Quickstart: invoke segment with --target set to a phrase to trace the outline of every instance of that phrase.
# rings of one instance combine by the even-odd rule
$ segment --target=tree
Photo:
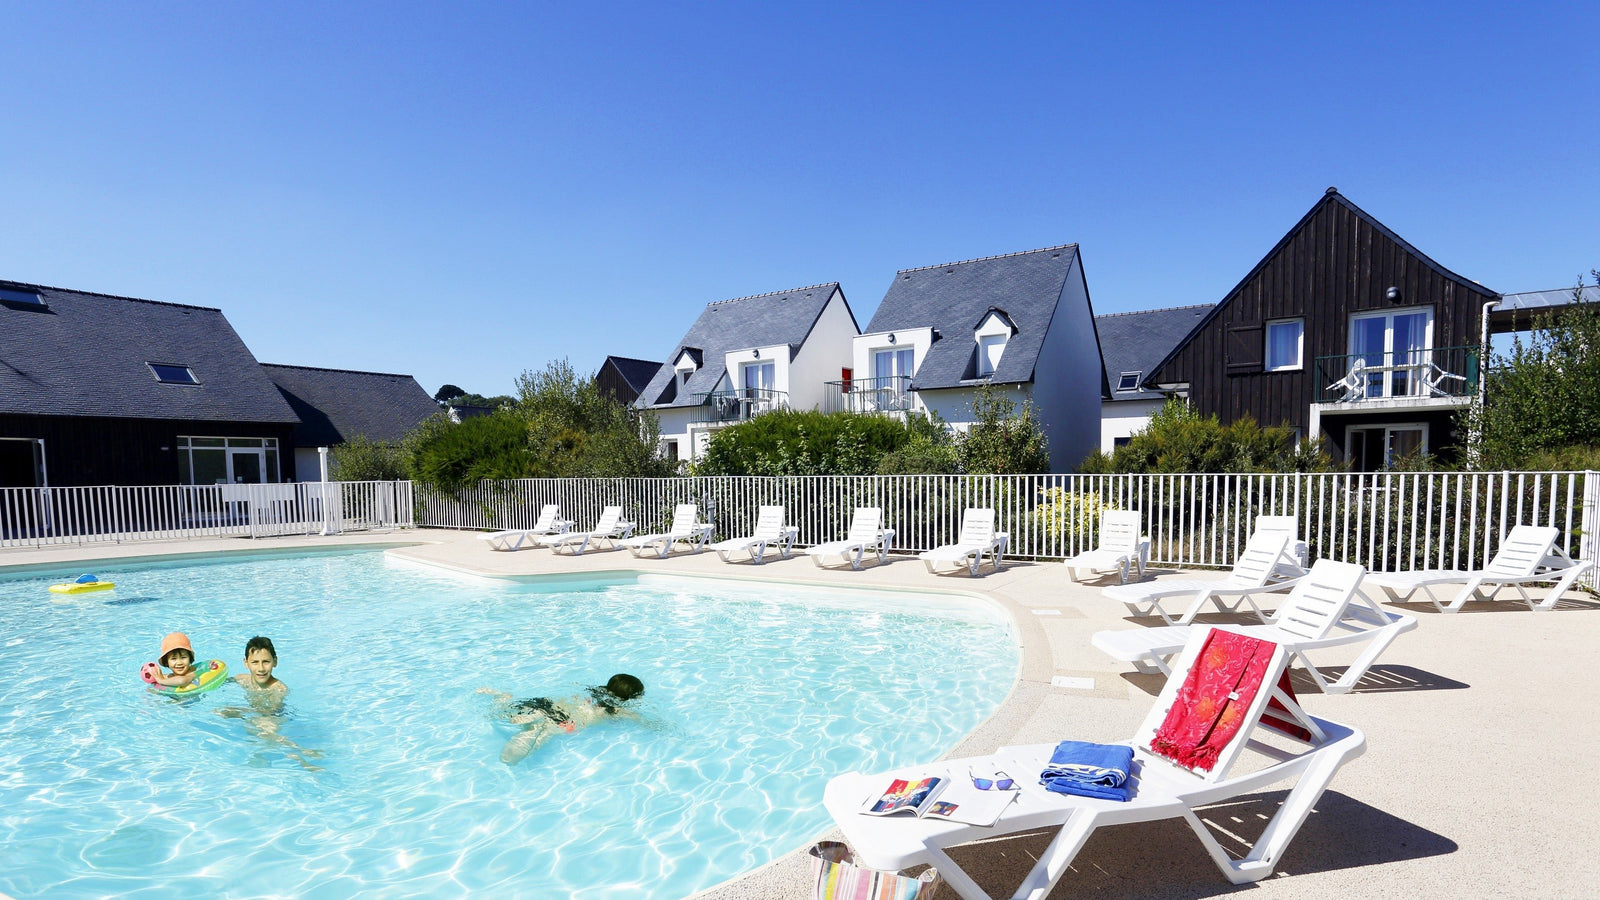
[[[1600,304],[1584,298],[1584,282],[1581,277],[1573,290],[1574,305],[1536,318],[1526,341],[1518,333],[1508,355],[1496,357],[1487,369],[1486,406],[1475,403],[1464,415],[1465,432],[1476,436],[1477,465],[1487,469],[1529,469],[1589,467],[1600,457]],[[1590,275],[1600,286],[1600,269]]]
[[[659,427],[655,416],[618,402],[599,388],[592,376],[582,379],[565,359],[548,364],[541,372],[524,372],[517,380],[516,414],[526,422],[528,449],[535,477],[605,477],[674,475],[674,465],[658,457]]]
[[[456,399],[466,394],[465,390],[454,384],[445,384],[433,395],[433,399],[440,405],[449,405]]]
[[[1020,406],[991,385],[985,384],[976,390],[973,402],[974,420],[968,431],[957,440],[957,455],[961,471],[971,474],[1032,474],[1049,472],[1050,464],[1047,441],[1031,402],[1025,402]]]
[[[534,474],[533,461],[529,451],[527,422],[513,411],[501,410],[491,415],[469,418],[456,425],[443,415],[425,421],[408,440],[411,452],[413,478],[452,495],[476,485],[481,480],[503,480],[529,477]]]

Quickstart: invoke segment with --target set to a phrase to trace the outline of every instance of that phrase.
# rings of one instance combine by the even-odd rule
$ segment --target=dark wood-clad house
[[[286,450],[298,418],[220,310],[0,281],[0,487],[254,483],[283,481],[290,464]]]
[[[1456,411],[1470,404],[1478,385],[1480,320],[1484,306],[1499,294],[1439,265],[1330,187],[1325,195],[1212,310],[1196,329],[1144,378],[1146,386],[1185,393],[1201,414],[1215,414],[1228,423],[1249,414],[1264,425],[1288,424],[1307,436],[1325,436],[1331,450],[1360,470],[1374,470],[1408,454],[1426,452],[1449,458],[1457,451]]]
[[[662,363],[612,355],[605,359],[595,376],[595,381],[599,389],[620,404],[632,405],[661,368]]]

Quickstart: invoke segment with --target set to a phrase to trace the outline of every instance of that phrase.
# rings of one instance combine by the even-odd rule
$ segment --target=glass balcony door
[[[1352,317],[1350,332],[1350,361],[1352,366],[1360,365],[1363,379],[1362,391],[1366,398],[1417,396],[1425,392],[1424,379],[1431,361],[1432,337],[1432,310],[1412,310],[1392,313],[1365,314]]]

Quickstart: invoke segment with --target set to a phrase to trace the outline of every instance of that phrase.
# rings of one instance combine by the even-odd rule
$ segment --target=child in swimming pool
[[[195,654],[187,635],[178,631],[167,635],[163,639],[157,665],[147,665],[144,670],[152,683],[170,687],[179,687],[190,684],[199,675],[194,666]],[[161,672],[163,666],[170,670],[170,674]]]
[[[255,636],[248,640],[245,649],[244,660],[246,671],[236,676],[235,681],[247,690],[253,705],[259,705],[263,702],[275,706],[280,705],[283,698],[288,692],[288,686],[274,676],[273,670],[279,661],[272,640],[263,636]]]
[[[513,701],[510,694],[481,687],[478,692],[494,695],[508,721],[524,729],[507,741],[500,755],[501,761],[514,766],[557,733],[571,733],[612,717],[638,718],[638,712],[624,704],[642,695],[645,687],[639,679],[631,675],[619,673],[611,677],[605,686],[590,686],[584,694],[557,701],[541,697]]]

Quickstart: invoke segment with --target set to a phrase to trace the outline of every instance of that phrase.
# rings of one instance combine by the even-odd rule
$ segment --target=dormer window
[[[1117,388],[1118,392],[1132,391],[1137,390],[1141,373],[1137,371],[1133,372],[1123,372],[1120,376]]]
[[[35,309],[44,309],[45,305],[40,295],[34,292],[8,288],[0,288],[0,303],[22,308]]]
[[[687,386],[689,379],[700,366],[700,354],[696,348],[684,348],[675,360],[673,366],[679,387]]]
[[[976,374],[980,377],[993,376],[1004,354],[1007,343],[1010,337],[1017,333],[1017,328],[1007,314],[998,308],[991,307],[980,320],[974,331],[974,339],[977,345]]]
[[[146,363],[158,382],[166,384],[199,385],[199,380],[193,370],[187,366],[181,365],[154,363]]]

